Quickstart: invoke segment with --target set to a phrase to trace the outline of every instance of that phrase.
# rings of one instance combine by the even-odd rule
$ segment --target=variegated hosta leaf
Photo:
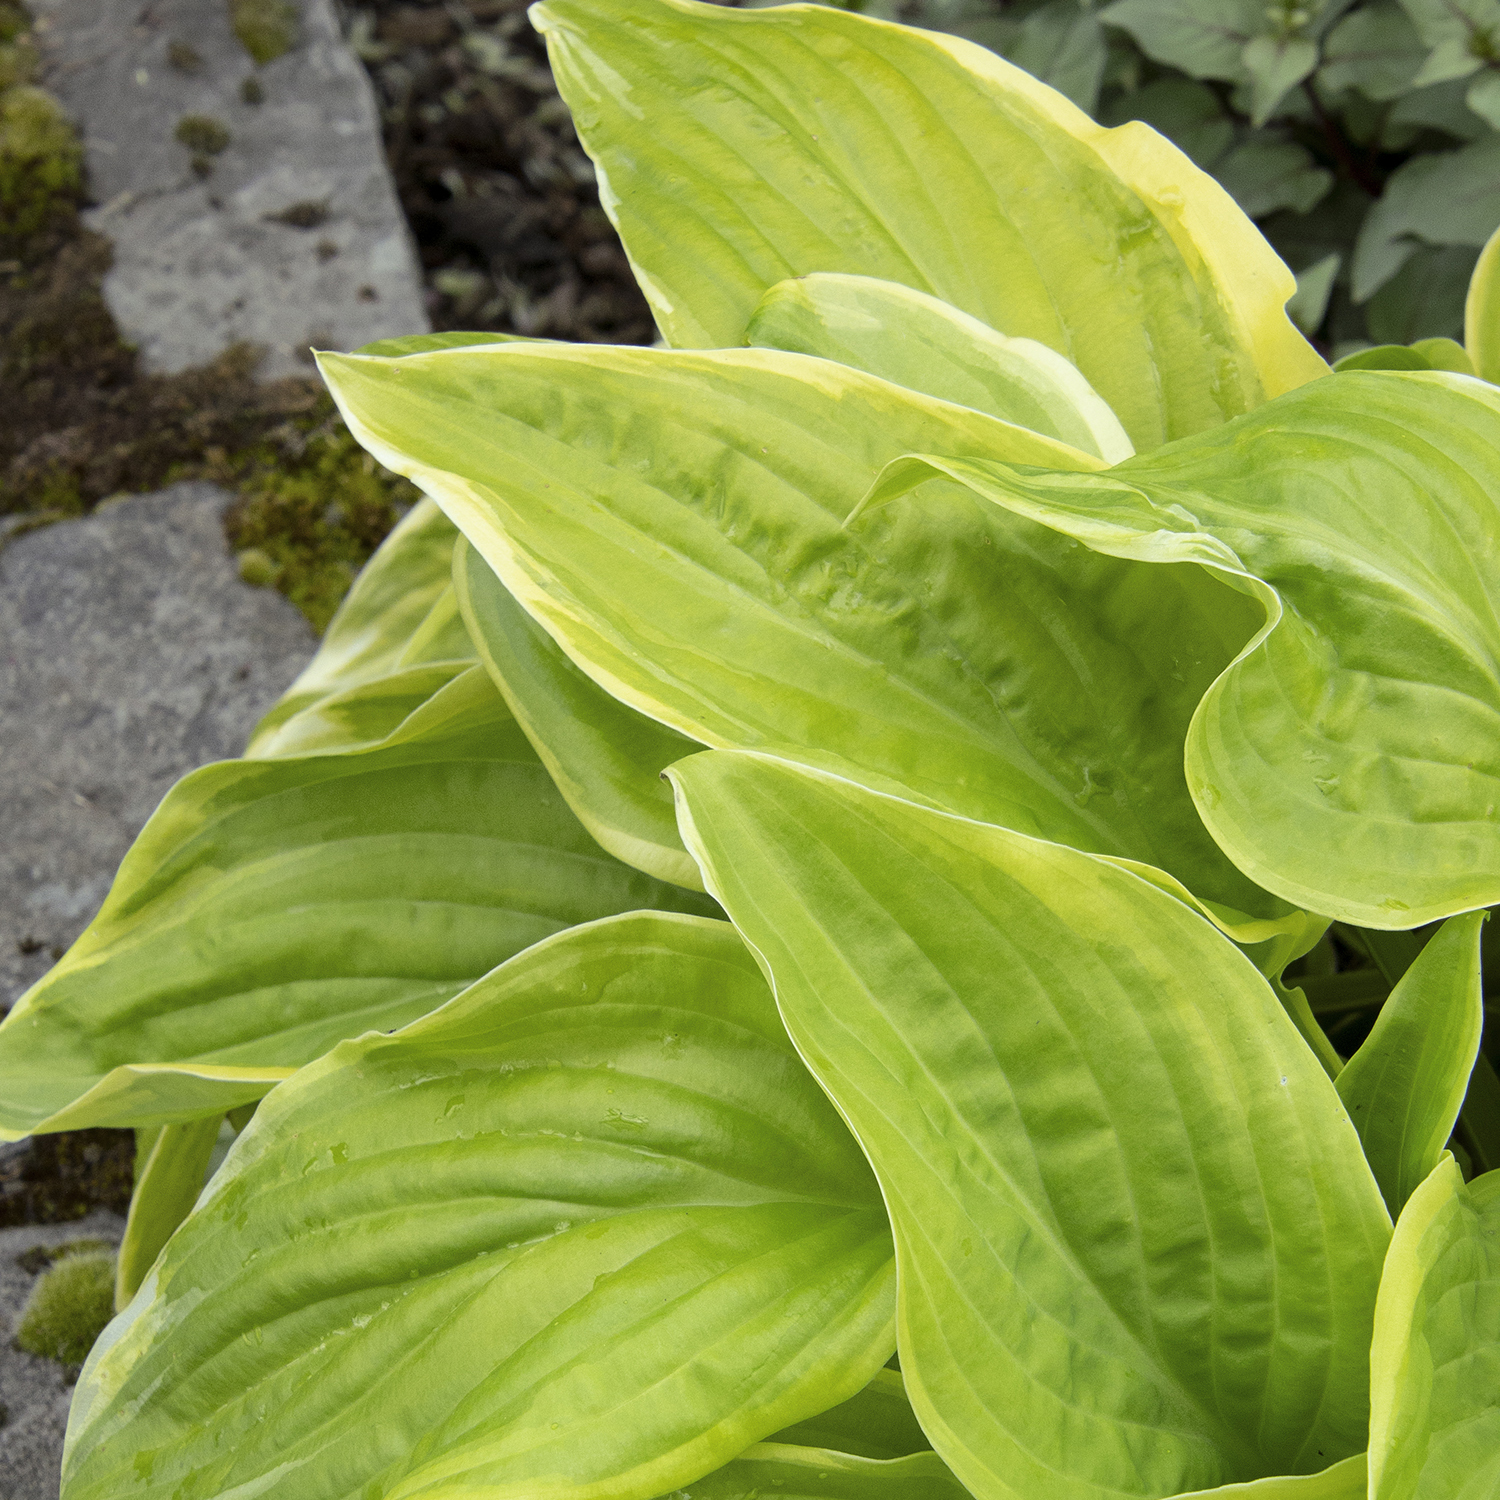
[[[709,900],[631,871],[596,846],[568,809],[481,666],[444,684],[379,744],[341,753],[219,763],[189,774],[172,789],[127,855],[100,913],[56,967],[21,998],[0,1027],[0,1139],[67,1127],[182,1122],[258,1098],[276,1081],[349,1035],[399,1026],[434,1008],[517,951],[568,926],[637,907],[712,912]]]
[[[1473,273],[1468,292],[1465,315],[1465,343],[1467,352],[1478,374],[1490,382],[1500,384],[1500,229],[1497,229],[1486,244]]]
[[[1377,1304],[1373,1345],[1369,1500],[1484,1500],[1500,1491],[1500,1172],[1490,1172],[1465,1185],[1453,1158],[1447,1154],[1404,1206],[1389,1250]]]
[[[1165,869],[1250,941],[1269,936],[1290,910],[1243,877],[1205,832],[1183,780],[1182,744],[1197,703],[1260,625],[1261,608],[1202,569],[1115,561],[950,487],[923,507],[892,507],[876,530],[841,524],[881,468],[915,440],[971,456],[1002,450],[1017,464],[1059,466],[1071,451],[1027,431],[824,360],[762,349],[700,353],[514,344],[389,360],[325,355],[324,374],[360,442],[437,497],[511,593],[593,680],[634,709],[706,745],[774,750],[987,821]]]
[[[1335,1078],[1337,1089],[1359,1133],[1370,1165],[1393,1217],[1437,1165],[1457,1122],[1478,1052],[1484,1018],[1480,963],[1480,934],[1485,912],[1451,918],[1430,940],[1384,1002],[1369,1036]]]
[[[859,1148],[790,1045],[764,982],[728,923],[640,912],[575,930],[533,948],[404,1031],[345,1042],[269,1095],[126,1312],[105,1334],[79,1381],[64,1460],[66,1500],[218,1500],[234,1494],[276,1500],[476,1496],[488,1500],[646,1500],[715,1470],[767,1435],[858,1393],[894,1347],[893,1249],[878,1189]]]
[[[1185,743],[1188,783],[1201,816],[1222,849],[1258,884],[1297,905],[1370,928],[1405,928],[1500,901],[1500,393],[1482,381],[1444,373],[1356,372],[1305,387],[1236,422],[1094,475],[1022,471],[1009,462],[931,457],[894,464],[870,496],[877,504],[937,475],[958,479],[1012,514],[1025,515],[1108,555],[1207,565],[1254,591],[1264,604],[1266,627],[1206,694]],[[946,500],[910,501],[930,514]]]
[[[678,836],[672,794],[661,773],[667,765],[704,747],[610,696],[579,668],[509,594],[486,561],[462,539],[455,553],[454,582],[467,626],[484,663],[571,809],[601,846],[629,865],[681,886],[702,889],[700,875]]]
[[[837,1451],[784,1444],[774,1440],[752,1446],[734,1462],[661,1500],[803,1500],[970,1500],[969,1494],[934,1452],[924,1452],[889,1460],[875,1460]]]
[[[1166,1496],[1229,1482],[1318,1472],[1365,1449],[1369,1332],[1390,1221],[1339,1097],[1260,973],[1205,920],[1150,882],[1097,857],[929,810],[765,757],[714,751],[674,766],[687,846],[770,978],[792,1039],[869,1154],[891,1213],[900,1270],[899,1356],[913,1405],[937,1452],[980,1500],[1094,1500]]]
[[[1033,338],[1068,358],[1114,410],[1139,451],[1221,422],[1328,369],[1283,312],[1296,281],[1226,192],[1165,139],[1140,122],[1106,131],[1058,93],[978,45],[822,7],[732,10],[680,0],[547,0],[532,11],[582,142],[595,161],[605,203],[668,342],[681,348],[737,345],[762,294],[785,278],[823,271],[871,276],[931,293],[1007,335]]]
[[[170,1236],[192,1208],[204,1186],[205,1179],[224,1120],[222,1114],[213,1114],[194,1120],[166,1126],[157,1131],[148,1151],[138,1144],[136,1177],[126,1228],[117,1257],[115,1305],[117,1312],[127,1305]]]
[[[362,570],[332,621],[311,663],[256,728],[246,754],[258,756],[294,753],[342,741],[350,735],[362,743],[381,738],[438,686],[443,674],[454,677],[475,659],[451,592],[451,561],[455,529],[435,504],[424,498],[404,517]],[[326,701],[374,682],[395,677],[383,694],[353,699],[358,708],[336,703],[324,721],[311,714],[290,728],[287,721]],[[372,705],[386,699],[383,727],[377,727],[382,711]],[[405,670],[421,673],[416,679],[403,676]]]
[[[761,300],[747,328],[745,343],[835,360],[915,390],[976,409],[1043,434],[1114,464],[1135,451],[1114,413],[1067,359],[1032,339],[1009,338],[944,302],[896,283],[861,276],[814,274],[777,283]]]

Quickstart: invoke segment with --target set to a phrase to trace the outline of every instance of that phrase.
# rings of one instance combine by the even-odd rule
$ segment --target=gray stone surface
[[[23,1307],[37,1276],[17,1264],[17,1256],[37,1245],[53,1246],[84,1238],[98,1238],[117,1244],[123,1234],[124,1220],[102,1209],[85,1219],[67,1223],[0,1230],[0,1399],[8,1418],[0,1428],[0,1500],[58,1500],[61,1452],[72,1388],[62,1365],[14,1349],[11,1342]]]
[[[44,82],[67,106],[84,136],[90,192],[98,205],[85,220],[114,243],[114,264],[104,283],[105,298],[124,336],[139,347],[146,369],[170,373],[207,362],[235,341],[248,340],[267,349],[259,372],[265,379],[305,371],[307,345],[346,350],[378,338],[428,329],[410,238],[384,160],[378,116],[366,74],[341,38],[330,0],[298,0],[300,35],[295,49],[258,69],[229,27],[227,0],[30,0],[45,63]],[[179,120],[205,116],[227,127],[231,139],[205,178],[194,174],[191,150],[173,137]],[[169,64],[172,45],[197,55],[193,72]],[[264,97],[258,106],[243,101],[240,86],[253,76]],[[289,212],[323,219],[304,228],[276,217]]]
[[[238,754],[251,728],[307,661],[316,643],[307,622],[284,597],[242,584],[225,549],[220,517],[230,497],[210,484],[185,483],[151,496],[131,497],[105,505],[90,518],[16,536],[0,553],[0,878],[0,1006],[7,1006],[52,964],[52,949],[69,944],[93,916],[128,845],[174,779],[200,764]]]

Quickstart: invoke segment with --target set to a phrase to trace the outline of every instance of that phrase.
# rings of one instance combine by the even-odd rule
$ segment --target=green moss
[[[18,237],[37,233],[52,215],[56,199],[76,195],[81,185],[82,153],[75,131],[55,99],[40,89],[20,84],[0,94],[0,235]]]
[[[290,50],[296,40],[296,11],[286,0],[230,0],[230,21],[235,34],[257,65],[264,65]]]
[[[241,577],[252,584],[277,588],[301,609],[321,634],[356,573],[418,493],[412,485],[382,469],[359,447],[324,397],[306,418],[280,431],[256,449],[233,460],[241,496],[227,518],[226,529],[239,561]]]
[[[228,146],[232,138],[229,130],[222,122],[212,117],[200,115],[189,115],[180,119],[174,130],[174,136],[177,141],[197,154],[211,156],[221,154]]]
[[[0,43],[0,92],[32,82],[39,63],[38,55],[29,36],[23,34],[8,42]]]
[[[9,43],[29,29],[31,22],[26,10],[15,0],[0,0],[0,43]]]
[[[24,1351],[71,1365],[80,1365],[114,1314],[115,1258],[110,1252],[87,1249],[61,1258],[38,1280],[22,1312],[16,1335],[16,1345]]]

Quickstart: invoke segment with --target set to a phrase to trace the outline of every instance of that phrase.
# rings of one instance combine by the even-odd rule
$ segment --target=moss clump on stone
[[[115,1257],[100,1250],[87,1250],[62,1256],[36,1283],[21,1314],[15,1341],[21,1350],[69,1365],[81,1365],[114,1313]]]
[[[322,633],[356,573],[418,493],[412,485],[380,468],[356,443],[325,397],[303,420],[274,434],[254,452],[236,461],[241,497],[226,518],[226,530],[246,583],[277,588],[302,610],[316,630]]]
[[[290,50],[296,40],[296,11],[286,0],[230,0],[230,21],[235,34],[257,65],[267,64]]]
[[[56,199],[77,194],[81,184],[82,155],[77,136],[56,100],[39,88],[19,84],[0,93],[0,237],[23,237],[39,232],[52,216]]]
[[[10,41],[0,42],[0,91],[31,83],[36,73],[39,62],[36,50],[29,36],[23,34]]]
[[[180,119],[174,130],[174,138],[196,154],[212,156],[222,153],[228,146],[232,138],[228,127],[213,117],[201,115],[189,115]]]

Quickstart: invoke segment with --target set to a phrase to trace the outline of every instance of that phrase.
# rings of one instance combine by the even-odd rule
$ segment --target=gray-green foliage
[[[1480,248],[1500,223],[1500,0],[1046,0],[853,0],[844,8],[955,33],[987,45],[1048,83],[1105,124],[1140,118],[1164,133],[1225,186],[1299,275],[1293,320],[1343,353],[1365,342],[1384,344],[1460,334],[1466,286]]]

